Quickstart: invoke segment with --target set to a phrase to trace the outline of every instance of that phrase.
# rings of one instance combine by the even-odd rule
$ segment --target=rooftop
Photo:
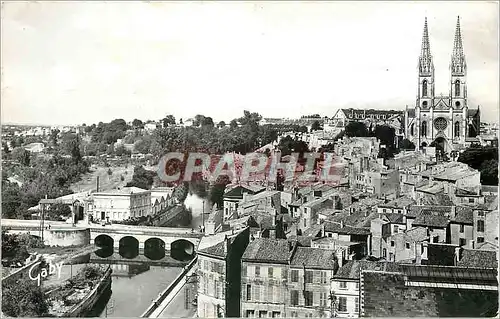
[[[287,240],[283,239],[257,238],[248,245],[242,257],[242,260],[247,261],[265,262],[272,263],[287,263],[289,259],[289,244]]]
[[[368,235],[370,234],[370,230],[366,228],[361,228],[345,225],[341,225],[341,223],[331,222],[324,222],[325,232],[330,232],[342,234],[353,235]]]
[[[367,270],[371,270],[392,272],[396,272],[400,270],[400,265],[396,263],[392,262],[381,261],[377,262],[358,260],[351,260],[341,267],[333,278],[352,279],[359,279],[360,277],[361,271]]]
[[[297,248],[290,262],[291,266],[299,267],[303,266],[307,268],[324,269],[335,269],[334,256],[334,251],[325,249],[305,247],[297,247]]]
[[[465,267],[484,268],[493,268],[498,269],[497,251],[488,250],[470,249],[463,249],[462,255],[460,260],[457,264],[457,266]]]

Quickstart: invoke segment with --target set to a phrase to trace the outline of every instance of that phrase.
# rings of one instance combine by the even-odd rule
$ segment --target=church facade
[[[435,76],[433,60],[430,48],[427,20],[425,20],[421,50],[418,67],[418,87],[415,108],[406,108],[404,115],[405,137],[414,143],[417,150],[427,146],[435,146],[442,149],[446,153],[463,148],[476,140],[479,133],[480,121],[480,107],[474,108],[469,107],[467,93],[467,67],[463,47],[460,26],[460,20],[458,17],[453,48],[450,64],[450,71],[449,94],[445,96],[443,94],[437,95],[435,91]]]

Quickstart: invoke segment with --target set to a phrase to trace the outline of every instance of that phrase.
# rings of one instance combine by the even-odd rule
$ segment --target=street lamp
[[[333,291],[331,291],[328,298],[330,300],[330,304],[331,318],[337,317],[336,308],[337,308],[336,301],[336,297]]]

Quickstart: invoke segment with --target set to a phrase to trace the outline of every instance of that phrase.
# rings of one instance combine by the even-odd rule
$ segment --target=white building
[[[109,221],[119,221],[127,219],[131,217],[137,217],[146,216],[151,214],[151,191],[135,187],[125,187],[121,189],[95,193],[93,195],[93,204],[88,214],[92,216],[94,221],[102,220]]]

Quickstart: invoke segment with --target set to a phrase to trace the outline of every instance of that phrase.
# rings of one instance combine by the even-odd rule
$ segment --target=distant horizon
[[[200,114],[212,117],[216,123],[242,116],[244,109],[266,116],[298,118],[302,115],[315,114],[332,117],[339,108],[404,110],[405,106],[414,107],[417,91],[417,64],[421,48],[424,19],[428,21],[430,46],[435,68],[436,96],[449,94],[450,82],[449,66],[453,45],[457,16],[460,16],[464,51],[467,63],[468,106],[473,109],[480,105],[483,120],[498,122],[499,108],[498,3],[476,1],[441,2],[213,2],[4,2],[2,6],[2,123],[16,123],[30,125],[89,125],[121,118],[125,119],[158,120],[169,114],[185,119]]]

